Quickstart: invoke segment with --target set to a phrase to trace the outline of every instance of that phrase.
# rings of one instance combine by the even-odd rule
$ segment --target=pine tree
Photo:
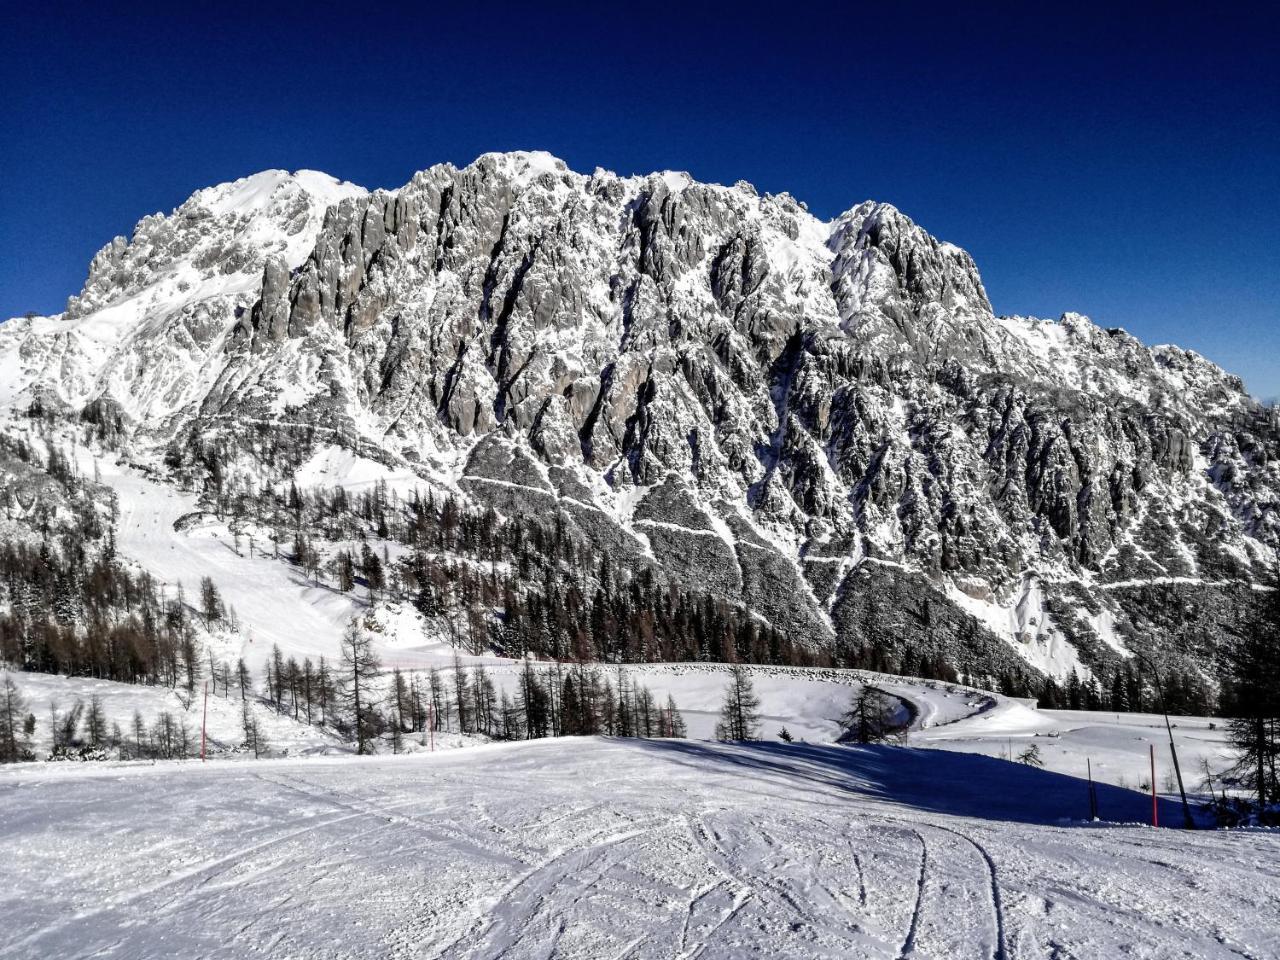
[[[458,716],[459,732],[466,733],[471,731],[471,719],[469,685],[466,671],[462,665],[460,657],[455,649],[453,660],[453,677],[455,708]]]
[[[202,611],[206,622],[206,628],[211,629],[213,625],[221,619],[223,613],[221,600],[215,585],[210,577],[206,576],[201,579],[200,586],[200,591]]]
[[[134,738],[134,753],[135,759],[140,759],[146,756],[147,752],[146,733],[146,728],[144,720],[140,711],[135,710],[132,720],[131,725]]]
[[[257,719],[250,706],[249,702],[245,699],[242,703],[242,726],[245,738],[245,746],[253,751],[255,760],[268,751],[269,745]]]
[[[1238,753],[1238,759],[1232,771],[1247,788],[1253,791],[1260,812],[1265,816],[1268,806],[1280,805],[1280,777],[1277,772],[1277,764],[1280,759],[1280,673],[1276,670],[1280,661],[1280,591],[1272,591],[1261,601],[1258,612],[1246,626],[1244,634],[1231,653],[1231,680],[1227,693],[1226,710],[1232,718],[1229,725],[1230,738]]]
[[[84,710],[84,702],[77,699],[73,707],[58,718],[56,705],[51,705],[51,725],[54,730],[54,746],[68,749],[76,744],[79,727]]]
[[[267,680],[268,692],[275,705],[277,713],[283,713],[283,694],[285,679],[284,672],[285,668],[283,655],[277,643],[273,645],[270,660],[268,664],[268,673]]]
[[[446,729],[447,719],[444,714],[445,698],[443,681],[437,667],[431,666],[428,672],[428,684],[429,716],[428,721],[436,731]]]
[[[637,734],[642,737],[651,738],[658,732],[658,712],[654,698],[650,690],[644,686],[638,686],[636,697],[636,720]]]
[[[533,669],[530,661],[526,661],[520,679],[520,688],[519,703],[525,718],[525,738],[532,739],[547,737],[550,725],[550,712],[547,694],[539,677]]]
[[[1026,749],[1019,754],[1017,758],[1019,762],[1032,767],[1040,768],[1044,766],[1040,753],[1039,746],[1034,743],[1028,745]]]
[[[7,673],[0,683],[0,763],[11,763],[30,758],[30,733],[27,722],[29,706],[16,683]],[[34,723],[29,726],[34,730]]]
[[[346,550],[338,552],[336,563],[337,582],[339,590],[344,593],[349,592],[355,587],[355,574],[354,565],[350,555]]]
[[[85,716],[84,725],[85,733],[89,747],[97,748],[102,745],[106,737],[106,719],[104,714],[101,696],[95,694],[91,696],[88,709]]]
[[[717,740],[726,741],[744,741],[756,739],[758,734],[759,714],[759,700],[755,694],[749,673],[741,664],[734,664],[731,668],[731,677],[715,732]]]
[[[402,671],[398,667],[393,670],[392,687],[392,714],[390,718],[391,725],[403,731],[410,728],[406,723],[406,712],[412,717],[412,708],[409,687],[404,678]]]
[[[894,720],[893,699],[881,689],[869,684],[863,684],[855,695],[851,708],[841,717],[852,739],[857,743],[866,744],[883,742],[895,736],[899,729]]]
[[[385,587],[385,577],[383,565],[376,552],[371,551],[366,543],[362,557],[362,565],[370,600],[376,599],[377,594]]]
[[[321,714],[321,726],[328,724],[332,689],[332,678],[324,655],[319,658],[317,669],[316,684]]]
[[[492,735],[495,724],[496,691],[492,679],[481,665],[477,665],[473,670],[471,689],[474,707],[473,714],[473,725],[477,731],[487,736]]]
[[[401,752],[404,740],[400,717],[393,714],[384,718],[384,725],[390,730],[393,753],[397,755]]]
[[[673,697],[669,692],[665,708],[664,729],[663,736],[674,738],[687,738],[687,727]]]
[[[313,664],[308,656],[304,660],[302,670],[302,689],[306,712],[306,721],[308,725],[312,725],[312,710],[314,701],[313,681],[314,677]]]
[[[584,733],[582,721],[583,708],[573,673],[568,673],[563,680],[560,700],[562,708],[561,736],[578,736]]]
[[[359,626],[357,619],[353,616],[341,640],[341,664],[342,668],[340,698],[347,709],[356,737],[359,754],[372,753],[371,736],[376,730],[376,718],[372,709],[370,685],[377,674],[380,664],[372,648],[372,640]]]

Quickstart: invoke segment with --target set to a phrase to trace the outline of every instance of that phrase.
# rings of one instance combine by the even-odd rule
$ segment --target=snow
[[[1161,715],[1047,710],[1041,710],[998,696],[992,707],[952,723],[911,734],[911,743],[935,749],[1015,758],[1032,743],[1037,744],[1046,769],[1083,779],[1091,767],[1094,780],[1131,788],[1150,779],[1149,747],[1156,746],[1157,789],[1168,796],[1176,793],[1168,734]],[[1206,766],[1215,776],[1215,790],[1222,788],[1217,780],[1235,761],[1226,733],[1225,721],[1194,717],[1172,717],[1171,723],[1187,793],[1208,796],[1204,783]]]
[[[126,249],[129,281],[102,287],[92,275],[85,291],[84,313],[76,318],[64,314],[0,327],[0,406],[16,405],[25,390],[37,383],[50,385],[73,406],[104,393],[119,401],[133,420],[144,422],[160,420],[208,391],[221,367],[210,360],[219,354],[220,336],[192,348],[190,335],[174,336],[171,328],[189,315],[206,313],[229,323],[236,307],[252,301],[262,282],[262,264],[270,255],[282,256],[290,269],[299,266],[311,252],[328,206],[366,193],[365,189],[313,171],[270,170],[198,191],[167,218],[157,214],[140,222]],[[139,361],[136,350],[157,339],[166,345],[162,354]],[[229,251],[239,251],[240,259],[231,261]],[[209,257],[222,263],[218,268],[210,266]]]
[[[291,563],[260,554],[250,558],[244,540],[237,556],[228,528],[207,514],[178,531],[173,524],[197,510],[194,497],[152,482],[127,465],[99,459],[99,471],[120,497],[118,550],[174,590],[180,581],[192,597],[202,576],[209,575],[241,621],[240,634],[223,637],[230,644],[218,654],[232,660],[243,655],[257,678],[274,642],[286,656],[336,659],[341,632],[351,616],[358,616],[371,633],[386,670],[397,667],[408,671],[452,667],[454,653],[445,631],[405,604],[379,604],[371,609],[361,595],[344,595],[326,586],[314,587]],[[856,685],[869,679],[912,704],[918,718],[912,742],[941,749],[1001,756],[1018,752],[1038,735],[1047,768],[1082,776],[1086,757],[1094,758],[1095,775],[1110,782],[1137,783],[1152,738],[1160,752],[1162,771],[1167,748],[1162,729],[1155,729],[1152,718],[1139,715],[1087,714],[1078,716],[1032,709],[1011,700],[957,686],[852,671],[754,666],[749,668],[761,700],[761,737],[773,740],[785,725],[794,737],[820,743],[833,741],[843,732],[838,718],[847,710]],[[649,687],[660,704],[673,695],[694,737],[711,737],[728,678],[727,666],[714,664],[649,664],[624,667],[630,679]],[[1183,718],[1176,732],[1183,755],[1184,776],[1199,785],[1203,760],[1218,774],[1230,764],[1222,730],[1209,731],[1209,720]],[[463,663],[489,666],[497,685],[514,693],[518,663],[500,658],[463,656]]]
[[[365,193],[364,189],[352,183],[341,181],[325,173],[312,170],[300,170],[293,173],[279,169],[262,171],[247,177],[200,192],[196,195],[216,216],[255,213],[267,208],[277,190],[294,182],[324,207],[334,205],[347,198]]]
[[[529,151],[491,152],[482,155],[479,159],[490,159],[505,171],[518,187],[527,188],[533,181],[546,174],[558,175],[568,173],[568,168],[564,161],[545,151]]]
[[[236,554],[229,530],[212,519],[189,526],[185,532],[176,531],[173,524],[199,510],[193,496],[151,481],[131,468],[105,459],[98,461],[101,477],[114,488],[119,500],[118,547],[121,555],[139,564],[173,592],[181,582],[189,597],[194,597],[202,576],[211,576],[225,603],[234,607],[240,621],[243,640],[240,652],[257,675],[275,643],[279,644],[285,656],[335,658],[343,625],[364,608],[356,600],[328,588],[312,586],[298,569],[268,555],[248,556],[248,542],[242,542],[243,555]],[[256,549],[271,548],[259,541]]]
[[[186,723],[198,747],[204,707],[200,689],[190,698],[183,689],[122,683],[81,677],[74,678],[6,670],[5,675],[13,677],[37,722],[33,748],[39,758],[51,751],[50,707],[54,704],[63,715],[79,700],[87,707],[92,696],[100,697],[108,731],[117,723],[129,744],[133,741],[132,722],[135,712],[140,713],[149,728],[162,711],[170,713],[177,721]],[[309,726],[279,714],[250,694],[250,708],[271,751],[279,754],[348,753],[351,746],[318,726]],[[235,749],[244,741],[242,703],[233,674],[230,697],[223,695],[221,685],[208,699],[207,730],[210,757]]]
[[[381,463],[358,455],[349,450],[330,444],[321,447],[294,472],[293,481],[301,491],[318,487],[327,491],[339,486],[351,491],[360,491],[372,488],[380,482],[385,482],[388,492],[393,491],[403,497],[410,496],[416,488],[424,491],[430,485],[408,469],[392,469]]]
[[[673,194],[679,193],[693,184],[693,178],[686,172],[680,171],[664,170],[659,174],[669,192]]]
[[[1026,661],[1040,671],[1059,680],[1067,679],[1073,671],[1083,680],[1090,678],[1093,672],[1080,660],[1077,650],[1055,626],[1044,603],[1042,586],[1035,576],[1025,576],[1015,595],[1006,603],[975,596],[953,583],[948,584],[946,590],[948,597],[1003,639]]]
[[[846,728],[840,719],[849,709],[854,695],[863,682],[869,681],[912,704],[919,726],[953,722],[971,715],[984,705],[985,697],[963,688],[951,688],[920,681],[858,671],[815,668],[747,666],[760,706],[759,738],[774,741],[784,727],[795,739],[827,744],[840,738]],[[660,708],[671,695],[693,739],[712,739],[731,674],[726,664],[697,663],[599,665],[600,669],[616,686],[621,672],[630,683],[649,688]],[[516,696],[518,675],[524,664],[478,658],[466,658],[468,662],[486,665],[498,689]],[[451,663],[452,651],[444,647],[440,654],[442,668]],[[534,670],[554,670],[551,664],[535,663]]]
[[[1196,833],[1080,823],[1084,794],[1078,780],[986,758],[901,749],[571,739],[395,757],[209,763],[18,765],[0,773],[0,953],[9,958],[127,956],[133,960],[176,957],[806,957],[1264,957],[1280,951],[1275,879],[1280,835],[1256,831]],[[1137,820],[1147,808],[1144,796],[1105,787],[1099,800],[1122,819]]]

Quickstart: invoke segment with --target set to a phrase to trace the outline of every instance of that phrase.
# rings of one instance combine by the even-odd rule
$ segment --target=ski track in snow
[[[264,760],[252,764],[26,765],[0,772],[0,916],[0,954],[8,958],[159,957],[614,958],[911,958],[1274,957],[1280,949],[1280,886],[1258,880],[1274,876],[1280,833],[1200,833],[1072,822],[1074,780],[962,754],[901,750],[565,739],[405,757]]]

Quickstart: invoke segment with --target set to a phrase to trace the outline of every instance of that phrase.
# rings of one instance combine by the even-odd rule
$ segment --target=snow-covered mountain
[[[671,171],[642,177],[576,173],[546,153],[509,153],[427,168],[398,190],[369,192],[318,173],[271,171],[199,192],[168,216],[150,215],[95,256],[84,288],[59,316],[16,319],[0,325],[0,405],[54,416],[112,418],[138,458],[191,482],[215,447],[229,475],[265,482],[340,483],[346,474],[408,476],[503,515],[554,516],[601,557],[743,605],[805,647],[831,652],[835,663],[870,647],[1001,670],[1008,663],[1056,677],[1092,672],[1148,648],[1211,675],[1216,636],[1265,582],[1280,540],[1280,419],[1246,394],[1241,381],[1189,350],[1152,346],[1071,313],[1055,321],[995,316],[971,256],[931,235],[889,204],[866,202],[825,223],[788,194],[761,196],[747,183],[719,187]],[[262,433],[288,438],[292,457],[263,454]]]

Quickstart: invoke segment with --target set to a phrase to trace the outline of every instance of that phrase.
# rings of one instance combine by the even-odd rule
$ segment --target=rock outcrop
[[[560,511],[584,538],[614,558],[739,601],[804,644],[833,649],[870,642],[947,652],[993,632],[1032,669],[1061,676],[1126,656],[1126,648],[1166,642],[1145,632],[1141,585],[1261,582],[1280,542],[1280,434],[1275,415],[1248,396],[1240,382],[1193,352],[1151,347],[1071,313],[1056,321],[995,316],[973,259],[886,204],[867,202],[824,224],[792,197],[694,182],[683,174],[577,174],[546,154],[492,154],[462,169],[435,165],[393,192],[275,180],[268,206],[191,200],[168,218],[150,217],[95,258],[85,289],[61,318],[7,323],[0,349],[21,355],[24,378],[6,397],[12,404],[41,390],[61,396],[70,410],[106,396],[131,415],[136,444],[158,448],[177,434],[224,437],[237,421],[314,425],[319,442],[348,446],[504,513]],[[867,605],[877,594],[901,606],[876,620]],[[270,476],[274,467],[241,450],[247,466]]]

